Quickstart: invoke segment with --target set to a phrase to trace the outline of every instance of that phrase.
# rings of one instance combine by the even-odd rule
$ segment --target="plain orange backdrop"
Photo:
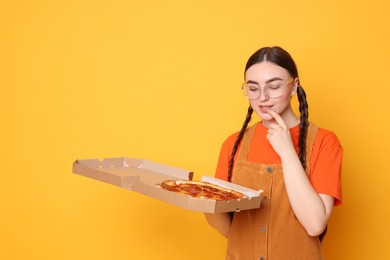
[[[74,160],[123,156],[142,158],[194,171],[196,178],[214,173],[220,146],[226,137],[240,128],[246,114],[247,102],[240,91],[245,62],[254,51],[263,46],[280,45],[290,52],[298,64],[301,83],[307,91],[311,121],[337,133],[345,150],[343,169],[343,206],[336,208],[329,224],[329,231],[324,243],[324,249],[327,259],[388,259],[390,225],[388,157],[389,139],[389,83],[390,9],[387,1],[258,1],[253,0],[235,1],[120,1],[85,0],[71,1],[6,1],[0,2],[0,145],[1,149],[0,226],[0,258],[8,259],[223,259],[226,241],[207,225],[202,214],[181,209],[139,194],[73,174],[70,169]]]

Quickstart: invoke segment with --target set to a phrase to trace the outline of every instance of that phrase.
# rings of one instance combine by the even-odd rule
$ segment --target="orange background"
[[[268,1],[174,1],[87,1],[17,1],[0,2],[0,143],[1,147],[0,228],[0,258],[8,259],[223,259],[226,241],[208,226],[202,214],[182,209],[139,194],[73,174],[70,169],[74,160],[123,156],[142,158],[194,171],[196,179],[203,175],[213,175],[221,143],[230,134],[239,129],[245,117],[247,102],[240,91],[245,62],[254,51],[263,46],[280,45],[287,49],[295,59],[301,74],[301,83],[307,91],[311,121],[336,132],[344,147],[343,181],[344,205],[335,209],[324,244],[326,259],[389,259],[390,229],[388,150],[389,144],[388,104],[390,92],[388,88],[390,11],[387,1]]]

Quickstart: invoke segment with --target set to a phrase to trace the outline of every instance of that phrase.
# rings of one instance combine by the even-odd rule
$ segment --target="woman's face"
[[[257,89],[258,87],[259,93],[258,98],[249,100],[252,108],[263,121],[273,120],[273,117],[265,109],[271,109],[280,115],[283,119],[285,121],[291,120],[295,116],[291,108],[290,102],[291,98],[296,92],[298,85],[298,78],[293,79],[287,70],[273,63],[266,61],[252,65],[245,73],[245,81],[250,85],[249,89],[255,98]]]

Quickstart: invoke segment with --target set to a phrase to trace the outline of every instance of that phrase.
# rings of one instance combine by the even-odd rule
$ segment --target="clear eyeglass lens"
[[[264,91],[265,95],[271,98],[274,97],[279,97],[282,93],[282,85],[284,85],[279,83],[267,84],[263,85],[263,87],[260,87],[256,84],[244,83],[243,87],[242,88],[246,97],[249,99],[257,99],[260,97],[261,91]]]

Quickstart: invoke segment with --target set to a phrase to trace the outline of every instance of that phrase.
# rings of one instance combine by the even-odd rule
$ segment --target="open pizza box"
[[[228,182],[207,176],[202,176],[201,181],[207,182],[243,193],[247,198],[224,201],[220,201],[208,199],[198,198],[165,190],[157,185],[166,180],[192,180],[193,176],[192,172],[146,160],[134,158],[121,157],[119,158],[106,158],[102,160],[94,159],[76,160],[73,164],[73,172],[80,175],[121,187],[125,189],[134,191],[159,200],[190,210],[208,213],[216,213],[237,211],[258,208],[260,207],[261,199],[261,190],[254,190]]]

